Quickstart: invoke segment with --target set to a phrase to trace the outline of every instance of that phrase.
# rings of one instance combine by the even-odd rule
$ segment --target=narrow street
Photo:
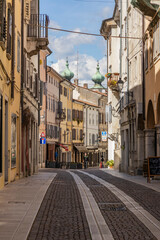
[[[139,178],[133,177],[131,181],[125,179],[125,175],[119,173],[121,177],[115,177],[116,171],[112,170],[100,170],[97,168],[82,170],[67,170],[45,169],[41,170],[37,175],[17,181],[7,186],[0,193],[0,239],[13,239],[17,240],[22,239],[34,240],[35,239],[39,240],[43,239],[63,240],[64,239],[69,240],[73,239],[77,240],[102,239],[115,239],[119,240],[146,239],[151,240],[160,239],[160,183],[157,181],[153,181],[149,184],[145,183],[143,177]],[[135,183],[138,178],[139,184]]]
[[[99,170],[90,170],[86,171],[58,171],[56,177],[49,188],[31,230],[28,238],[29,240],[38,239],[118,239],[160,239],[160,205],[159,201],[160,197],[160,193],[157,192],[143,186],[121,179],[117,178]],[[124,195],[119,191],[124,191]],[[88,201],[88,206],[86,206],[86,201]],[[128,196],[132,198],[133,200],[129,199]]]

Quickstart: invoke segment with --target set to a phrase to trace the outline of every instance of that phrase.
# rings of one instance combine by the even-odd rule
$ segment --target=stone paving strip
[[[32,225],[41,203],[47,190],[47,189],[54,178],[56,174],[46,173],[42,173],[26,178],[18,180],[8,185],[0,191],[0,240],[23,240],[27,239],[27,237]]]
[[[77,175],[72,172],[69,173],[73,176],[73,177],[78,187],[82,200],[84,208],[91,234],[92,240],[103,240],[105,239],[110,240],[114,239],[103,217],[95,200],[89,189]]]
[[[92,240],[88,224],[83,205],[81,197],[76,183],[71,175],[67,171],[59,170],[56,177],[49,187],[36,217],[33,225],[28,237],[28,240]]]
[[[79,171],[75,173],[79,175],[79,176],[90,189],[96,201],[97,202],[105,220],[109,227],[113,235],[114,239],[125,240],[131,239],[131,240],[135,239],[146,240],[146,239],[151,240],[160,239],[160,223],[146,211],[141,207],[135,201],[113,185],[108,183],[92,174],[83,171]]]
[[[116,177],[127,180],[128,181],[130,181],[146,187],[156,191],[160,193],[160,181],[158,180],[151,180],[151,182],[149,183],[147,182],[147,178],[142,176],[143,175],[135,175],[137,176],[133,175],[134,176],[130,175],[129,175],[125,173],[120,172],[117,170],[110,169],[104,168],[102,168],[98,170],[105,172],[106,172],[106,173],[115,177]]]
[[[132,198],[141,206],[148,212],[153,216],[159,221],[160,221],[160,192],[158,192],[154,190],[136,183],[117,177],[111,175],[107,173],[100,170],[95,170],[91,171],[88,171],[86,172],[91,173],[107,182],[112,184]]]

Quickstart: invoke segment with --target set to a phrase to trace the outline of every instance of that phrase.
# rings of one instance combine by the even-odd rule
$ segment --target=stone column
[[[155,129],[148,129],[144,130],[145,132],[145,159],[146,159],[151,156],[155,156]]]
[[[157,141],[157,156],[160,156],[160,125],[156,125]]]
[[[137,159],[138,157],[137,167],[138,169],[136,170],[141,171],[143,170],[144,154],[144,132],[140,130],[138,131],[137,132]]]

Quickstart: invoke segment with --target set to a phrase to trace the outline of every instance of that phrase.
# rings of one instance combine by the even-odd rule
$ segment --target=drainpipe
[[[23,88],[24,74],[24,1],[22,1],[21,16],[21,96],[20,101],[21,117],[21,145],[20,145],[22,150],[21,151],[21,168],[20,172],[21,170],[24,174],[24,157],[23,159],[24,153],[24,149],[23,142],[24,144],[23,128],[23,90],[24,92]]]
[[[12,54],[11,69],[11,99],[14,99],[14,81],[15,79],[14,70],[15,54],[15,0],[12,0]]]
[[[122,0],[120,0],[120,78],[122,78]]]
[[[145,44],[144,39],[143,37],[142,42],[142,96],[143,112],[143,120],[145,120],[145,73],[144,58],[144,42]],[[142,36],[144,36],[144,13],[142,16]]]

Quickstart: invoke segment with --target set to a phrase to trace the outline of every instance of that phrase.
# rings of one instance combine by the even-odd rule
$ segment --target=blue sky
[[[77,50],[79,53],[78,76],[81,82],[82,83],[87,82],[92,85],[91,78],[96,71],[97,59],[100,63],[100,70],[102,74],[106,74],[106,41],[101,37],[94,37],[60,32],[49,30],[49,38],[50,44],[49,46],[53,52],[49,59],[48,64],[53,66],[53,68],[59,72],[59,73],[64,70],[66,57],[69,59],[70,68],[74,73],[77,78]],[[58,0],[41,0],[40,8],[41,12],[48,15],[50,19],[50,26],[53,27],[61,28],[70,30],[74,30],[92,33],[98,33],[101,26],[102,21],[107,18],[112,17],[114,5],[114,0]]]

